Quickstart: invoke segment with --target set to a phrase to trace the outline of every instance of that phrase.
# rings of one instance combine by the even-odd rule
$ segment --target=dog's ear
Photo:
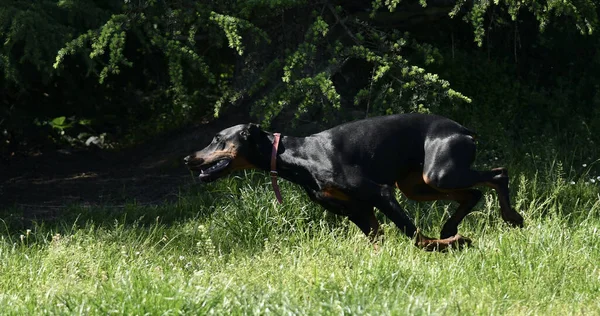
[[[249,125],[249,131],[252,133],[250,134],[262,132],[262,130],[259,124],[251,123]]]
[[[249,123],[246,129],[245,127],[240,133],[243,139],[247,140],[248,138],[252,137],[256,138],[257,137],[263,132],[259,124]]]

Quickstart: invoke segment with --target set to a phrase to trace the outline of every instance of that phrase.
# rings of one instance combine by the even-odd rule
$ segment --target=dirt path
[[[193,185],[194,180],[181,161],[184,156],[208,143],[213,134],[225,127],[247,121],[242,116],[219,120],[187,129],[174,135],[162,137],[151,142],[120,153],[110,153],[99,151],[89,151],[69,152],[65,150],[42,153],[35,156],[17,158],[7,162],[0,162],[0,210],[9,208],[23,211],[24,216],[54,216],[67,206],[74,204],[91,206],[98,205],[119,207],[128,202],[157,205],[176,199],[182,187]]]
[[[177,192],[180,186],[191,182],[190,176],[182,165],[181,168],[148,168],[138,164],[126,165],[112,157],[107,158],[97,154],[83,152],[68,154],[54,152],[26,158],[9,166],[11,175],[0,186],[0,208],[13,207],[38,213],[43,213],[64,207],[71,204],[96,205],[120,205],[130,201],[135,201],[144,204],[156,204],[164,202]]]

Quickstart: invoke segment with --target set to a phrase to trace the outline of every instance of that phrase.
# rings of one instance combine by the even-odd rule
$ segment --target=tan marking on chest
[[[321,190],[321,192],[325,197],[332,198],[338,200],[346,201],[350,200],[350,198],[347,194],[336,188],[330,187],[325,187],[325,188]]]
[[[240,156],[236,156],[232,161],[230,166],[231,170],[232,171],[239,170],[252,169],[256,169],[256,166],[251,163],[244,157]]]

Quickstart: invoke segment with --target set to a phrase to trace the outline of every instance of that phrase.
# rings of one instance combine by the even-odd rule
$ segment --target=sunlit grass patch
[[[210,185],[202,185],[182,193],[178,203],[159,206],[141,206],[134,203],[119,209],[70,207],[58,221],[36,223],[25,227],[13,220],[2,225],[0,241],[0,305],[4,314],[77,313],[157,314],[161,313],[216,314],[529,314],[594,314],[600,311],[597,295],[600,291],[600,205],[597,187],[539,176],[512,175],[513,202],[526,218],[524,229],[512,229],[501,221],[495,193],[486,191],[483,201],[460,227],[460,233],[473,238],[474,247],[461,251],[430,253],[419,250],[387,220],[383,226],[386,239],[376,252],[364,236],[350,221],[328,214],[309,200],[298,187],[282,182],[285,204],[277,204],[266,177],[261,174],[249,174],[247,178],[231,177]],[[415,203],[402,200],[403,205],[427,233],[438,234],[442,223],[455,206],[444,203]]]

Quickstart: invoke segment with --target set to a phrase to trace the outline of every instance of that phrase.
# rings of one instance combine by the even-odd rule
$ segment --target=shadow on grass
[[[258,171],[247,171],[230,176],[209,184],[193,184],[194,180],[188,177],[188,184],[174,188],[175,198],[151,205],[138,203],[133,201],[119,205],[86,206],[76,203],[57,210],[55,214],[33,213],[27,214],[17,208],[6,208],[0,212],[0,236],[16,240],[30,228],[44,232],[41,238],[52,238],[53,233],[72,234],[77,230],[93,227],[107,230],[130,229],[131,233],[142,235],[158,226],[172,234],[177,234],[177,228],[185,226],[205,226],[213,240],[218,241],[221,249],[260,249],[268,239],[309,238],[332,231],[343,236],[351,231],[357,233],[358,229],[346,218],[333,215],[311,201],[297,185],[284,181],[280,184],[285,201],[283,205],[278,205],[266,174]],[[572,184],[559,177],[555,179],[518,174],[512,178],[513,203],[525,217],[526,224],[544,217],[560,217],[567,224],[575,224],[590,217],[597,217],[599,208],[597,187],[582,183]],[[398,200],[426,235],[438,236],[443,223],[456,209],[456,204],[447,202],[417,203],[400,196]],[[485,196],[472,214],[467,217],[460,226],[460,232],[473,233],[502,223],[495,192],[486,191]],[[384,215],[377,211],[379,221],[397,229]],[[402,235],[399,231],[393,234]]]
[[[27,229],[36,224],[43,224],[48,228],[61,226],[65,223],[84,223],[91,222],[99,226],[113,225],[117,221],[124,224],[153,225],[159,220],[162,224],[169,225],[190,218],[209,217],[221,204],[230,203],[236,199],[236,193],[242,185],[259,186],[264,180],[264,175],[257,173],[250,173],[245,177],[238,175],[225,178],[217,182],[206,184],[199,183],[190,177],[189,184],[180,186],[175,196],[151,203],[138,203],[132,200],[117,204],[109,202],[104,204],[88,205],[84,202],[75,202],[65,201],[66,205],[60,206],[45,207],[41,205],[36,209],[24,208],[18,205],[0,209],[0,217],[4,222],[5,229],[2,229],[2,233],[19,231]]]
[[[230,231],[229,235],[244,234],[240,231],[251,229],[249,233],[257,234],[255,227],[248,227],[250,222],[257,226],[268,226],[270,221],[277,221],[277,225],[288,226],[293,225],[313,225],[324,223],[334,229],[345,228],[353,225],[347,218],[335,215],[322,209],[319,205],[309,200],[305,193],[297,186],[286,181],[281,181],[282,192],[286,200],[283,205],[277,204],[268,179],[265,173],[258,171],[240,172],[212,183],[204,184],[190,177],[189,184],[180,187],[176,196],[161,203],[145,204],[132,201],[116,205],[110,203],[90,207],[80,203],[75,203],[56,209],[34,212],[13,207],[0,210],[0,218],[4,222],[0,230],[0,234],[15,237],[36,226],[43,226],[45,230],[60,233],[64,233],[91,225],[104,228],[114,227],[116,224],[143,228],[159,224],[168,226],[177,225],[187,221],[210,222],[219,228]],[[398,198],[401,204],[414,219],[416,224],[427,232],[437,232],[441,229],[442,223],[457,206],[448,202],[419,202],[409,201],[399,194]],[[380,223],[394,226],[389,219],[380,212],[375,212]],[[481,203],[477,208],[482,208]]]
[[[104,231],[115,233],[122,231],[144,238],[149,232],[158,229],[169,235],[178,235],[185,239],[186,232],[197,231],[202,226],[208,228],[208,234],[221,250],[228,252],[238,248],[247,251],[261,250],[269,238],[300,238],[307,238],[326,231],[347,232],[349,225],[348,221],[324,211],[321,207],[311,201],[296,185],[282,180],[281,187],[286,201],[284,205],[277,204],[268,179],[263,172],[250,171],[236,174],[212,183],[191,185],[179,189],[176,200],[154,205],[143,205],[133,202],[120,205],[83,206],[75,204],[62,208],[52,216],[46,215],[25,217],[22,210],[11,208],[0,211],[0,235],[12,243],[29,234],[28,230],[32,231],[35,235],[33,244],[46,242],[58,234],[65,236],[77,234],[80,230],[93,232]],[[161,236],[154,236],[160,240]]]

